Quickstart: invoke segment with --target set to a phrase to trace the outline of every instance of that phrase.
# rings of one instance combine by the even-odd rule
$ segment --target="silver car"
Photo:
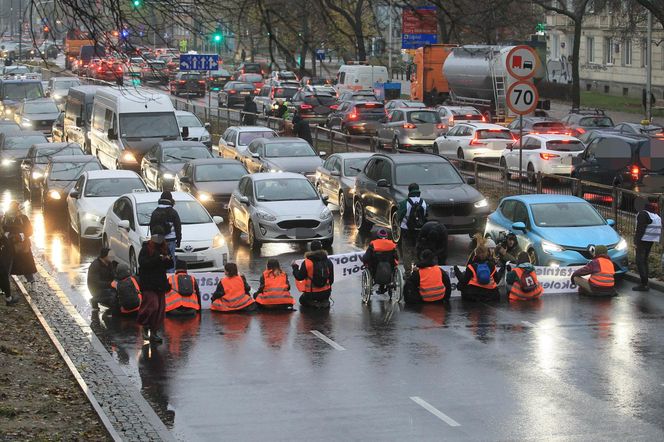
[[[308,142],[300,138],[292,137],[280,137],[271,139],[259,138],[252,141],[240,157],[240,161],[244,164],[250,173],[265,172],[291,172],[303,174],[313,182],[316,170],[322,163],[320,156],[324,156],[325,152],[316,153]]]
[[[407,108],[399,108],[391,111],[387,119],[378,130],[378,143],[380,148],[383,144],[391,144],[396,149],[404,149],[422,151],[427,150],[431,150],[435,139],[444,133],[446,128],[441,122],[438,112],[431,109]]]
[[[220,138],[217,146],[213,146],[213,151],[216,150],[219,156],[231,159],[239,160],[241,155],[252,141],[257,138],[273,138],[279,136],[274,130],[263,126],[230,126]]]
[[[243,176],[231,197],[229,207],[229,231],[234,241],[238,241],[242,232],[247,233],[250,249],[259,250],[263,242],[308,242],[316,239],[321,241],[326,248],[332,245],[334,224],[332,212],[326,207],[327,199],[320,196],[312,184],[301,174],[283,172],[281,173],[260,173]]]
[[[373,154],[356,152],[357,153],[342,153],[334,154],[327,158],[323,164],[317,169],[316,176],[316,185],[319,192],[323,197],[328,197],[330,202],[338,205],[340,214],[343,218],[346,214],[352,213],[352,205],[354,193],[355,178],[364,168],[367,161]]]

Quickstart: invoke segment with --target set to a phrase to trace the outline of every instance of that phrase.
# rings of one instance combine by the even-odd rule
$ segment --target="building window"
[[[632,65],[632,40],[630,39],[625,39],[623,43],[622,53],[623,55],[623,65],[627,66]]]
[[[610,37],[605,37],[604,40],[604,46],[603,51],[604,61],[603,59],[604,64],[613,64],[613,39]]]
[[[587,62],[590,63],[594,63],[594,38],[592,37],[587,37],[586,40],[586,50]]]

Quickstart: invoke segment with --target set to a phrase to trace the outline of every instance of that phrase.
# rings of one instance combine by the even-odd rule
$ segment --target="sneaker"
[[[142,336],[144,341],[146,341],[150,340],[150,337],[149,330],[147,327],[143,327],[142,330]]]
[[[7,298],[7,297],[5,298],[6,304],[7,306],[11,306],[17,304],[19,300],[19,298],[17,297],[11,297]]]
[[[150,341],[156,343],[162,343],[163,341],[163,339],[157,334],[159,333],[152,333],[150,337]]]
[[[649,287],[644,285],[637,285],[632,288],[633,291],[640,291],[642,292],[649,291]]]

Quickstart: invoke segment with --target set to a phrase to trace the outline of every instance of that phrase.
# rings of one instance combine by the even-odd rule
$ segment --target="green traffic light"
[[[133,2],[132,2],[134,7],[139,7],[141,4],[141,0],[133,0]]]
[[[216,42],[220,42],[222,38],[221,35],[217,34],[215,34],[214,37],[214,41]]]

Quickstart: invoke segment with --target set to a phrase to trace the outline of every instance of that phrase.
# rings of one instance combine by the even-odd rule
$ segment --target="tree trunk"
[[[574,21],[574,38],[572,56],[572,107],[580,107],[580,71],[579,67],[580,61],[579,57],[580,51],[580,44],[582,29],[582,17],[577,17]]]
[[[439,30],[440,39],[439,43],[448,44],[449,40],[448,28],[444,11],[439,7],[437,13],[437,18]]]

